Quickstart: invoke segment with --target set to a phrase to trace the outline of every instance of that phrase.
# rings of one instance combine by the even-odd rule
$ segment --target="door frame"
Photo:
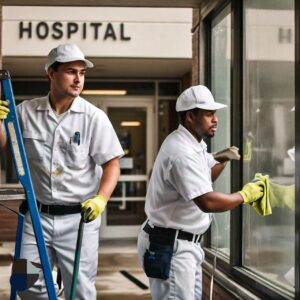
[[[154,160],[155,131],[154,121],[155,122],[154,106],[155,102],[155,97],[143,96],[124,96],[120,97],[114,96],[101,96],[95,97],[89,99],[89,101],[107,113],[109,107],[122,107],[126,108],[131,107],[142,107],[146,108],[146,157],[146,174],[139,175],[142,181],[146,181],[146,185],[148,182],[148,176],[152,168]],[[100,231],[100,239],[129,238],[136,238],[138,234],[141,224],[137,225],[107,225],[107,210],[105,210],[100,217],[102,217]],[[119,181],[127,180],[130,181],[131,179],[126,177],[137,177],[137,175],[121,175]],[[145,199],[139,199],[136,201],[145,201]],[[114,201],[113,197],[110,201]],[[125,202],[127,198],[123,198]],[[127,200],[128,202],[133,200]]]

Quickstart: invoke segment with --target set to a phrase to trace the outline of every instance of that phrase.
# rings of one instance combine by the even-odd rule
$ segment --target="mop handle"
[[[79,225],[77,240],[75,254],[74,265],[72,281],[71,290],[71,295],[70,300],[75,300],[77,287],[78,276],[80,259],[81,252],[81,248],[83,235],[84,223],[83,218],[81,218]]]

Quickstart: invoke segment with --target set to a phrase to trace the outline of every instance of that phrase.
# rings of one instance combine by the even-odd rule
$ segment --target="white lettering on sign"
[[[86,39],[88,35],[91,35],[94,40],[102,39],[105,40],[113,40],[130,41],[132,38],[125,33],[125,27],[124,23],[116,24],[109,23],[95,22],[86,23],[66,22],[68,23],[58,22],[49,23],[42,21],[37,23],[21,21],[19,24],[19,39],[28,39],[37,38],[41,40],[46,39],[50,37],[56,40],[64,39],[65,38],[70,39],[75,36],[79,36],[83,39]]]

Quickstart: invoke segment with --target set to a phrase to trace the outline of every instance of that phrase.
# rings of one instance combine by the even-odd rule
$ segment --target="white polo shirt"
[[[69,110],[60,118],[55,115],[50,105],[49,96],[22,102],[17,108],[32,179],[37,200],[45,204],[55,204],[68,205],[78,203],[93,197],[97,193],[102,172],[101,165],[116,157],[121,157],[124,153],[111,123],[105,113],[90,103],[80,97],[75,98]],[[80,136],[75,139],[75,133]]]
[[[194,136],[183,126],[179,125],[178,129],[173,132],[166,138],[161,147],[156,159],[147,191],[145,209],[147,216],[153,225],[169,228],[180,229],[196,234],[203,234],[208,228],[211,221],[211,214],[203,212],[192,200],[196,197],[212,191],[211,169],[217,162],[207,151],[207,146],[204,141],[198,142]]]

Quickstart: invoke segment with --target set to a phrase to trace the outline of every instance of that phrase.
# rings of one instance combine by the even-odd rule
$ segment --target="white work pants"
[[[198,244],[184,240],[177,239],[174,244],[174,251],[171,263],[170,275],[168,280],[149,278],[152,299],[155,300],[202,300],[202,269],[201,265],[204,259],[204,252],[199,243]],[[141,266],[143,267],[143,258],[147,248],[149,250],[149,235],[142,229],[139,234],[138,239],[138,255]]]
[[[81,217],[80,213],[61,216],[52,216],[42,213],[40,215],[43,232],[51,267],[55,264],[60,268],[64,285],[65,299],[70,299],[71,287],[73,272],[76,244],[80,219]],[[94,221],[84,224],[84,228],[83,235],[79,268],[76,298],[78,300],[96,300],[96,295],[95,280],[97,272],[98,260],[99,236],[99,229],[101,221],[100,217]],[[21,253],[21,258],[25,258],[30,261],[40,263],[39,255],[29,213],[26,213],[22,240]],[[20,299],[31,300],[49,300],[42,270],[41,269],[38,280],[33,287],[23,292],[19,292]]]

